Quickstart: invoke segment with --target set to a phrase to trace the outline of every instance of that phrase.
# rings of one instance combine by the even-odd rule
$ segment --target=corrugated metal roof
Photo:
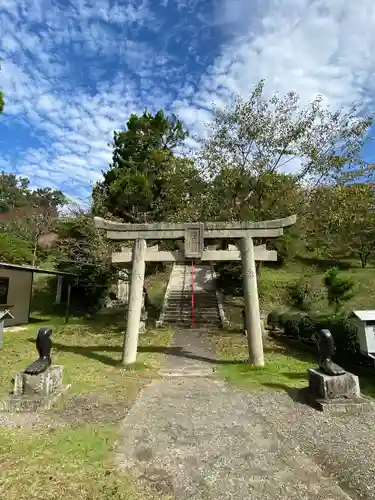
[[[371,321],[375,320],[375,310],[356,310],[358,311],[353,311],[353,314],[363,321]]]
[[[19,270],[24,271],[37,273],[54,275],[67,276],[71,276],[76,277],[77,275],[70,273],[53,270],[44,269],[27,265],[20,265],[2,262],[0,262],[0,268]]]

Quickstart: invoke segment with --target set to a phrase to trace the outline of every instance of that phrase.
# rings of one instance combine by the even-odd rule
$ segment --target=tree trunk
[[[35,241],[33,249],[33,253],[32,266],[35,267],[36,260],[37,248],[37,241]]]
[[[366,267],[368,258],[369,256],[370,255],[366,254],[361,253],[360,256],[362,270],[363,269]]]

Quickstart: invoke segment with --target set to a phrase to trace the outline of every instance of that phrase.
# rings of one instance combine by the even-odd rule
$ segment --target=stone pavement
[[[117,446],[117,459],[119,467],[157,490],[178,500],[277,499],[304,500],[375,499],[375,413],[352,417],[329,417],[291,399],[288,394],[277,392],[250,393],[235,389],[212,377],[212,369],[215,365],[214,352],[204,332],[179,331],[175,338],[176,355],[168,358],[162,371],[165,378],[153,382],[142,391],[133,407],[123,421],[121,437]]]

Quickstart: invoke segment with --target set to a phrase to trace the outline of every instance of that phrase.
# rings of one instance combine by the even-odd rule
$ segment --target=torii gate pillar
[[[260,367],[264,366],[264,360],[262,334],[258,294],[256,269],[253,239],[250,237],[244,237],[241,241],[241,250],[243,273],[245,316],[248,344],[250,357],[249,362]]]
[[[128,310],[126,334],[124,340],[122,361],[124,365],[130,365],[136,362],[140,323],[143,291],[145,272],[145,258],[147,245],[145,239],[138,239],[133,242],[132,257],[132,267],[130,288],[128,306]]]

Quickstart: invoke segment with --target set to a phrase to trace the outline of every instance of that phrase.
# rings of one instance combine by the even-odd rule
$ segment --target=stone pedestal
[[[322,411],[332,411],[344,413],[360,412],[366,409],[372,408],[371,402],[361,396],[359,381],[358,377],[352,373],[346,372],[342,375],[332,376],[325,373],[318,368],[308,370],[308,396],[309,402],[313,404]]]
[[[64,387],[62,383],[63,375],[63,367],[58,365],[52,365],[44,373],[37,375],[31,375],[23,373],[17,373],[14,379],[13,393],[8,398],[0,403],[0,411],[14,411],[19,412],[23,411],[27,412],[49,409],[58,397],[66,391],[70,386]]]
[[[19,373],[15,375],[13,395],[17,396],[24,395],[35,395],[35,394],[47,397],[61,390],[62,384],[63,367],[57,365],[55,366],[51,366],[44,372],[38,375],[31,375],[23,373]]]

